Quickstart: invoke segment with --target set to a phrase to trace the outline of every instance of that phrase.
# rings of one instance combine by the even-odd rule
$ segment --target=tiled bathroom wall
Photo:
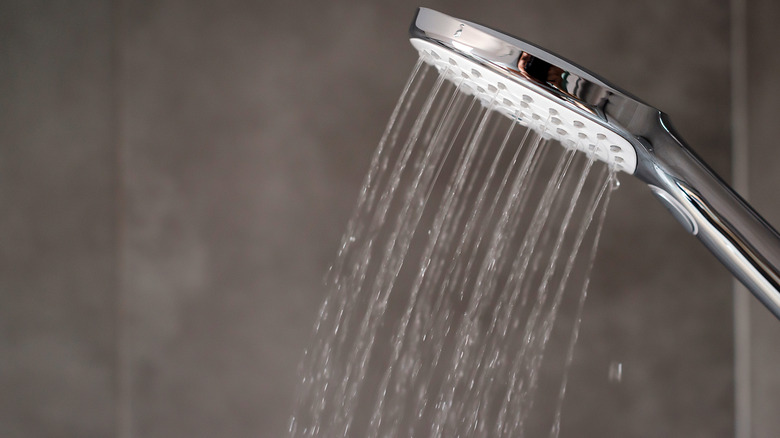
[[[29,0],[0,2],[0,424],[1,437],[282,437],[291,411],[298,364],[324,293],[321,280],[335,253],[371,155],[416,56],[407,41],[407,29],[417,3],[408,1],[335,2],[130,0],[52,2]],[[641,184],[625,176],[613,199],[593,276],[564,410],[563,436],[731,436],[735,428],[732,278],[693,237],[686,234]],[[731,5],[728,0],[596,1],[431,2],[423,5],[507,31],[573,59],[668,113],[693,148],[724,177],[731,178]],[[780,59],[772,51],[780,10],[770,0],[747,0],[750,133],[749,197],[770,221],[780,225],[773,133]],[[779,379],[776,374],[780,325],[760,306],[750,307],[750,387],[752,437],[778,436]],[[623,365],[623,380],[610,382],[607,371],[614,362]]]
[[[111,10],[110,2],[86,2],[5,1],[0,3],[0,437],[109,436],[115,431],[117,340],[115,311],[119,293],[117,286],[117,226],[119,201],[117,195],[117,133],[114,112],[117,105],[114,79]]]

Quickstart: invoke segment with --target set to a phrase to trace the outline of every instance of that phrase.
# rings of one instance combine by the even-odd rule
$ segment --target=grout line
[[[732,175],[733,187],[743,198],[748,199],[749,191],[749,162],[748,99],[747,10],[747,0],[730,0],[731,11],[731,111],[732,133]],[[738,280],[733,279],[734,351],[734,376],[735,438],[751,438],[751,407],[751,339],[750,294]]]
[[[112,39],[111,56],[113,83],[113,108],[115,163],[115,223],[116,227],[115,282],[115,397],[115,426],[114,437],[119,438],[132,438],[131,377],[129,371],[126,328],[125,301],[125,278],[124,274],[126,234],[125,218],[126,208],[125,152],[123,138],[124,133],[122,105],[124,94],[122,71],[122,54],[124,23],[122,17],[124,6],[123,0],[112,0],[110,4],[111,12]]]

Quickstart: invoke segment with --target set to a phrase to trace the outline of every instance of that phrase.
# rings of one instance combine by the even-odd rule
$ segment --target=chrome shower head
[[[410,29],[411,42],[426,62],[434,66],[449,79],[459,84],[463,91],[474,95],[490,107],[547,137],[556,139],[564,146],[594,153],[597,158],[620,170],[641,179],[689,233],[694,234],[775,316],[780,317],[780,236],[738,195],[691,151],[672,128],[666,115],[575,64],[532,44],[481,25],[454,18],[429,9],[419,8]]]

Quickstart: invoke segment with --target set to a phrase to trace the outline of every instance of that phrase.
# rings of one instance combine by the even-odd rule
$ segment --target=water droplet
[[[609,364],[608,378],[610,382],[622,382],[622,363],[614,361]]]
[[[620,186],[620,182],[618,178],[616,172],[612,177],[612,188],[615,189],[619,188]]]

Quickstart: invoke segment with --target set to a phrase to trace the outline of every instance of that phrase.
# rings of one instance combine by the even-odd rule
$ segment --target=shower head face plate
[[[427,63],[433,65],[466,92],[475,95],[487,105],[548,137],[559,140],[564,146],[594,153],[597,158],[626,173],[634,174],[642,160],[638,155],[644,147],[634,134],[641,133],[645,122],[659,112],[581,67],[535,45],[481,25],[451,17],[433,10],[420,7],[410,29],[410,41]]]
[[[426,62],[434,67],[449,80],[457,85],[460,91],[474,96],[480,100],[484,106],[499,112],[540,133],[543,137],[558,140],[564,147],[578,149],[622,171],[632,174],[636,167],[637,158],[633,146],[622,136],[563,104],[558,100],[525,83],[506,76],[458,53],[426,40],[412,39],[411,42]]]

